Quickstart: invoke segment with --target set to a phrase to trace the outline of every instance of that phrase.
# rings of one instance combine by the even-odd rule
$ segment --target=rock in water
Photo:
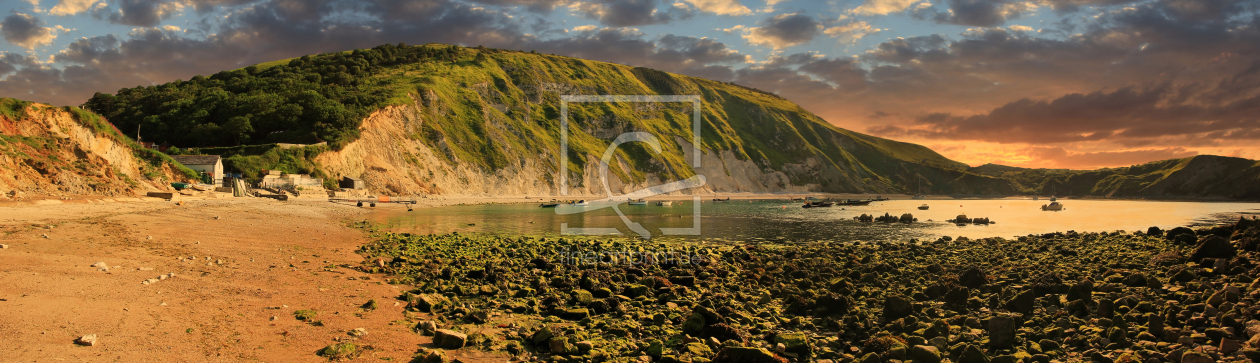
[[[467,339],[467,335],[446,329],[438,329],[434,335],[434,343],[444,349],[459,349],[463,347]]]
[[[787,363],[786,359],[778,356],[763,348],[729,347],[724,347],[711,362],[714,363]]]
[[[1223,258],[1228,259],[1236,256],[1237,252],[1227,239],[1223,237],[1212,235],[1201,239],[1196,246],[1190,258],[1193,261],[1197,263],[1206,258]]]
[[[81,337],[75,340],[75,344],[86,346],[93,346],[97,345],[98,341],[96,334],[89,334]]]
[[[990,337],[990,346],[997,348],[1008,348],[1014,346],[1016,337],[1016,327],[1015,319],[1008,315],[1003,314],[994,316],[989,319],[988,328],[988,333]]]

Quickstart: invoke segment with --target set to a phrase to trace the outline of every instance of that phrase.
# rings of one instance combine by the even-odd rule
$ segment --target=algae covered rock
[[[959,354],[958,363],[990,363],[990,358],[979,348],[973,345],[967,344],[962,350],[961,354]]]
[[[787,363],[787,359],[778,356],[763,348],[731,347],[724,347],[711,361],[711,363]]]
[[[884,314],[886,319],[891,320],[899,319],[913,314],[914,313],[912,305],[907,297],[893,294],[886,297],[884,305]]]
[[[916,362],[927,363],[941,363],[941,358],[939,350],[934,346],[916,345],[911,347],[908,354],[910,359]]]
[[[1009,348],[1015,345],[1017,327],[1015,319],[1009,315],[1002,314],[991,317],[988,324],[987,330],[990,337],[990,346],[997,348]]]
[[[1190,257],[1191,261],[1198,262],[1206,258],[1232,258],[1237,255],[1237,251],[1230,243],[1228,239],[1216,235],[1212,235],[1203,238],[1198,242]]]
[[[442,311],[451,301],[447,298],[438,294],[421,294],[417,295],[413,295],[409,304],[411,306],[422,312],[434,313]]]

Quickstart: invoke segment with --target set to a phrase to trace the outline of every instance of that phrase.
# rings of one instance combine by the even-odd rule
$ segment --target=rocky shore
[[[670,242],[628,240],[399,234],[374,230],[375,241],[360,248],[366,271],[389,274],[391,284],[413,286],[400,297],[407,305],[406,319],[419,334],[435,336],[432,345],[415,353],[419,362],[450,363],[453,350],[510,354],[515,361],[586,362],[922,362],[995,363],[1073,361],[1192,363],[1260,359],[1260,279],[1256,263],[1260,222],[1241,219],[1237,224],[1211,228],[1032,235],[1018,238],[954,239],[888,244],[838,243],[802,244],[754,244]]]

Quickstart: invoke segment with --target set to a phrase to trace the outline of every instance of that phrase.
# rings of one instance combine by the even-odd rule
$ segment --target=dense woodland
[[[401,63],[425,61],[454,61],[460,50],[459,46],[431,47],[387,44],[370,49],[308,56],[216,73],[209,77],[197,76],[187,81],[177,81],[161,85],[120,89],[116,95],[97,93],[83,106],[105,117],[127,134],[135,136],[138,129],[144,141],[165,142],[184,147],[202,147],[268,143],[308,143],[329,142],[335,149],[354,139],[362,119],[372,111],[387,105],[394,93],[388,81],[370,77],[384,67]]]

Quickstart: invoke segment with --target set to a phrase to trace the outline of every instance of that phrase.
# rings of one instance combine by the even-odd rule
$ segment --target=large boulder
[[[960,273],[958,277],[959,284],[971,288],[979,288],[989,283],[988,276],[984,272],[984,271],[975,266],[971,266]]]
[[[1012,316],[1003,314],[1001,315],[996,315],[990,318],[987,329],[990,337],[990,347],[1001,349],[1011,347],[1015,345],[1016,335],[1016,321]]]
[[[886,297],[884,305],[884,315],[887,320],[890,321],[912,315],[914,312],[910,300],[904,296],[897,294],[891,294]]]
[[[909,356],[914,362],[927,363],[941,363],[941,358],[939,350],[934,346],[917,345],[910,348],[909,352]]]
[[[990,363],[990,359],[982,350],[975,346],[968,344],[962,351],[962,352],[959,356],[958,363]]]
[[[1191,260],[1197,263],[1206,258],[1220,258],[1229,259],[1236,256],[1237,252],[1228,239],[1215,235],[1211,235],[1201,238],[1190,256]]]

